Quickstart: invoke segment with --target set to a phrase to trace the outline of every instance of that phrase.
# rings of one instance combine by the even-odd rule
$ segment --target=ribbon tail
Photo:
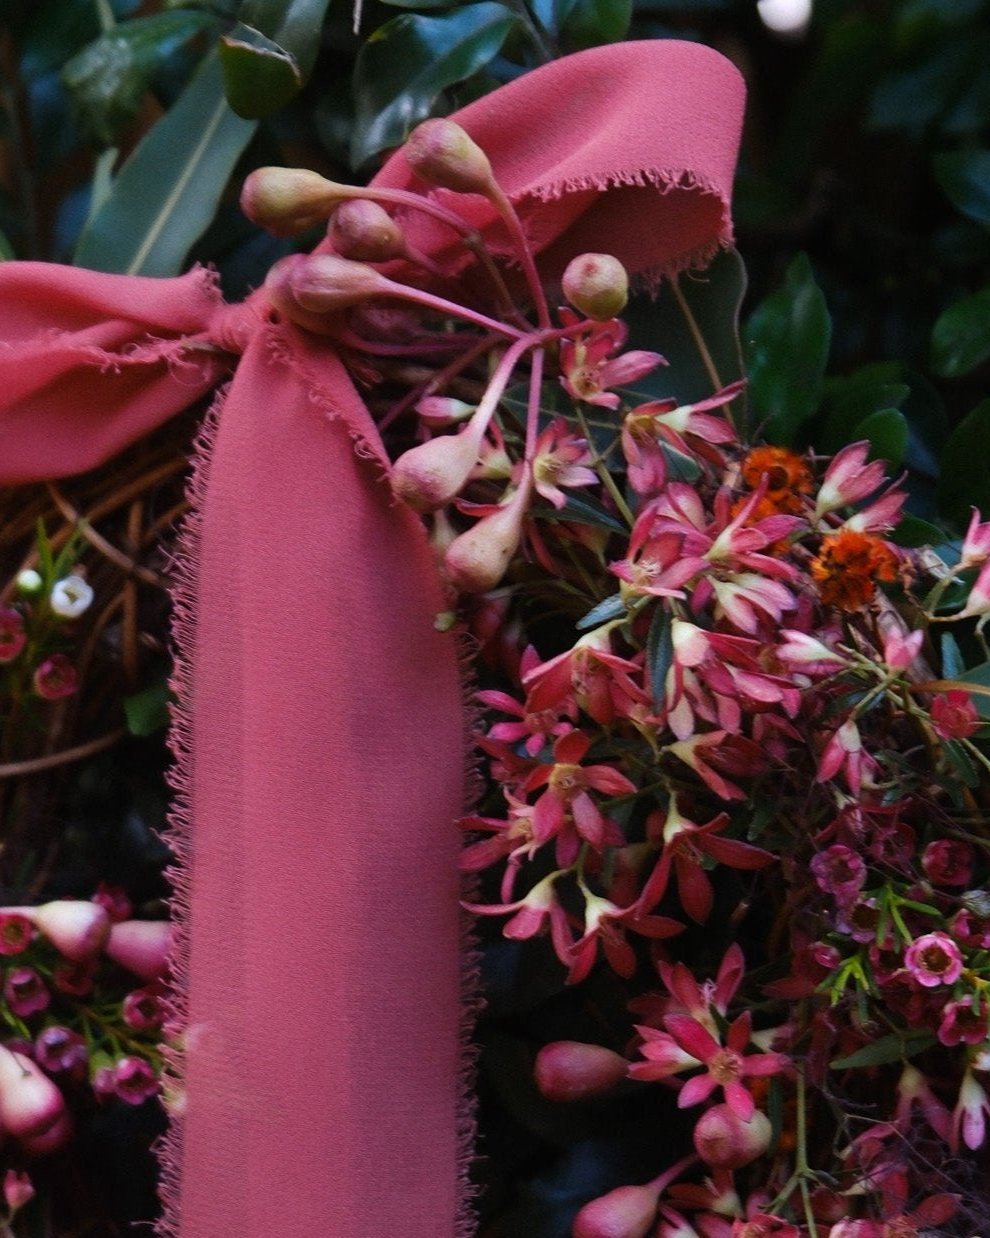
[[[464,712],[455,638],[433,627],[443,601],[427,538],[416,517],[391,501],[374,427],[335,356],[293,331],[268,329],[254,337],[207,435],[214,441],[199,466],[176,619],[182,715],[176,728],[180,873],[177,1019],[186,1026],[178,1086],[187,1100],[164,1152],[167,1213],[160,1232],[185,1238],[268,1238],[274,1225],[282,1238],[378,1238],[385,1233],[424,1238],[472,1232],[463,1197],[462,990],[456,818],[465,796]]]

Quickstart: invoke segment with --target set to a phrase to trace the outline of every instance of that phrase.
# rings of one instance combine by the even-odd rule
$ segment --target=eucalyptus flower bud
[[[243,185],[240,202],[242,211],[252,221],[277,236],[291,236],[323,222],[350,187],[337,185],[311,170],[279,167],[262,167],[249,174]]]
[[[31,1058],[0,1046],[0,1126],[26,1145],[28,1149],[39,1153],[52,1150],[66,1140],[70,1132],[64,1098],[60,1090]]]
[[[645,1238],[655,1224],[659,1191],[649,1186],[623,1186],[586,1204],[578,1213],[573,1223],[572,1238]]]
[[[628,1061],[619,1054],[603,1046],[572,1041],[557,1041],[543,1047],[538,1053],[534,1068],[534,1075],[537,1086],[543,1096],[553,1101],[564,1102],[599,1096],[611,1090],[626,1077]]]
[[[346,309],[374,296],[390,293],[395,285],[371,266],[332,254],[315,254],[306,257],[294,266],[289,277],[289,289],[297,304],[307,311],[322,313]]]
[[[419,177],[431,184],[458,192],[488,194],[495,183],[489,159],[478,145],[457,122],[443,118],[426,120],[413,131],[403,149],[406,160]]]
[[[569,263],[562,277],[562,286],[565,297],[572,305],[589,318],[599,321],[607,321],[621,312],[628,299],[628,275],[622,264],[614,257],[608,254],[586,253],[575,258]]]
[[[709,1165],[715,1168],[735,1169],[750,1163],[766,1152],[769,1147],[772,1135],[771,1123],[764,1113],[757,1109],[748,1121],[741,1118],[727,1104],[721,1103],[714,1106],[702,1114],[695,1127],[693,1135],[694,1146],[701,1158]]]
[[[383,262],[402,256],[405,251],[405,241],[401,228],[380,205],[367,199],[354,199],[340,203],[329,220],[328,236],[338,254],[344,258],[365,262]]]
[[[520,542],[529,494],[528,490],[520,488],[508,503],[478,520],[476,524],[454,540],[445,554],[444,565],[448,578],[457,589],[466,593],[483,593],[495,587],[501,580]]]
[[[457,434],[437,437],[408,450],[396,460],[391,475],[393,491],[400,499],[419,512],[433,511],[445,505],[463,488],[478,458],[479,445],[478,436],[470,424]]]

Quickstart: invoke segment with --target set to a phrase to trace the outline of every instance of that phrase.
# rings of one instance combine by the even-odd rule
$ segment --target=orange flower
[[[819,588],[819,595],[823,603],[847,612],[859,609],[874,598],[877,580],[892,582],[897,576],[897,557],[887,542],[876,536],[845,529],[823,538],[819,554],[811,565],[811,573]]]
[[[790,450],[775,446],[765,446],[752,449],[743,459],[741,469],[742,480],[750,489],[756,489],[763,477],[767,478],[767,490],[762,503],[771,506],[777,512],[797,514],[802,510],[801,496],[811,492],[815,483],[810,470],[803,458]]]

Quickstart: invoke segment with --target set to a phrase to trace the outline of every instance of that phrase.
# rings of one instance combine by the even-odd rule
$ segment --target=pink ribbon
[[[329,341],[275,318],[262,291],[240,306],[224,306],[205,271],[166,281],[107,275],[39,263],[0,266],[0,480],[9,484],[79,473],[100,464],[234,374],[206,420],[191,485],[195,511],[184,540],[174,601],[181,714],[172,731],[178,755],[177,1002],[185,1024],[182,1070],[186,1105],[165,1146],[164,1232],[187,1238],[353,1238],[465,1236],[475,1229],[466,1182],[472,1127],[465,1050],[472,989],[461,958],[456,828],[465,795],[465,721],[456,639],[433,625],[446,601],[420,520],[390,497],[387,460],[376,428]],[[730,239],[729,199],[744,89],[729,62],[699,44],[651,41],[592,49],[541,68],[464,109],[457,118],[488,153],[500,182],[523,216],[547,279],[583,250],[612,252],[647,281],[703,262]],[[462,264],[447,234],[409,216],[412,241],[456,274]],[[457,199],[498,250],[508,248],[486,201]],[[415,186],[401,152],[377,176],[379,185]]]

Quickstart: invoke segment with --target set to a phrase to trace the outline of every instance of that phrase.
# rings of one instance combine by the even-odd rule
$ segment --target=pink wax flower
[[[134,1057],[124,1057],[119,1059],[113,1069],[113,1085],[116,1096],[130,1105],[139,1105],[159,1091],[159,1081],[151,1066],[142,1059]]]
[[[628,329],[620,320],[613,320],[594,324],[585,334],[573,339],[563,339],[560,344],[561,383],[572,399],[614,410],[619,407],[620,397],[609,389],[632,383],[666,362],[658,353],[636,350],[616,356],[626,340]],[[570,310],[563,308],[559,316],[565,326],[575,325],[579,320]]]
[[[12,662],[20,653],[27,642],[27,635],[24,628],[23,616],[16,609],[9,607],[0,607],[0,664]]]
[[[933,987],[943,984],[953,984],[963,972],[963,960],[957,945],[949,936],[940,932],[933,932],[916,939],[905,951],[904,962],[907,969],[916,981],[924,987]]]
[[[559,487],[581,487],[595,484],[599,478],[591,467],[592,457],[586,440],[571,432],[565,419],[556,417],[540,434],[536,442],[532,468],[536,491],[556,508],[561,509],[566,505],[567,497]]]
[[[842,844],[834,844],[813,857],[810,864],[811,871],[818,885],[824,892],[833,894],[839,901],[849,901],[860,891],[866,879],[866,865],[859,853]]]
[[[746,1010],[730,1024],[725,1035],[725,1045],[720,1044],[707,1028],[696,1020],[684,1015],[670,1014],[665,1017],[664,1024],[671,1037],[684,1052],[694,1057],[707,1068],[706,1072],[687,1081],[679,1092],[678,1106],[682,1108],[706,1101],[718,1087],[723,1090],[726,1104],[742,1121],[749,1122],[755,1110],[753,1096],[741,1080],[747,1077],[765,1077],[780,1073],[789,1066],[789,1059],[781,1053],[744,1054],[751,1037],[751,1015]]]
[[[164,1013],[160,996],[153,988],[147,987],[129,992],[122,1001],[122,1019],[127,1026],[138,1031],[153,1031],[162,1025]]]
[[[982,565],[990,556],[990,522],[980,523],[980,512],[974,508],[972,512],[971,520],[963,541],[959,568],[963,569]]]
[[[85,996],[92,990],[96,972],[96,960],[90,958],[78,961],[63,959],[54,966],[52,973],[52,983],[57,991],[78,997]]]
[[[973,877],[974,855],[972,845],[962,840],[941,838],[933,841],[926,846],[921,858],[922,867],[927,877],[934,885],[947,886],[967,886]]]
[[[829,511],[857,502],[875,491],[885,479],[885,470],[882,461],[866,462],[872,445],[867,441],[861,441],[842,448],[832,459],[827,469],[816,500],[815,518],[819,519]]]
[[[21,953],[30,945],[34,932],[33,926],[29,918],[20,912],[4,910],[0,912],[0,955],[10,956]]]
[[[942,739],[966,739],[980,728],[981,722],[979,714],[970,694],[963,689],[951,689],[945,692],[937,694],[932,701],[930,713],[934,730]]]
[[[35,1190],[27,1173],[11,1169],[7,1170],[3,1182],[3,1191],[4,1199],[11,1217],[34,1197]]]
[[[58,899],[34,908],[29,914],[38,930],[47,937],[61,954],[69,960],[78,961],[91,957],[100,951],[106,943],[110,930],[110,919],[104,907],[92,901],[67,899]]]
[[[44,1070],[51,1074],[66,1074],[79,1080],[85,1075],[88,1056],[87,1044],[83,1037],[71,1029],[58,1025],[53,1025],[44,1029],[35,1040],[35,1059]]]
[[[986,995],[973,993],[959,1000],[946,1002],[937,1034],[940,1043],[951,1047],[961,1043],[979,1044],[987,1040],[990,1035],[990,1009]]]
[[[12,1012],[20,1018],[26,1018],[47,1008],[50,1003],[50,994],[41,976],[34,968],[20,967],[8,972],[4,980],[3,993]]]
[[[78,689],[78,674],[74,666],[64,654],[53,654],[37,667],[33,676],[33,685],[37,695],[46,700],[53,701],[73,695]]]

